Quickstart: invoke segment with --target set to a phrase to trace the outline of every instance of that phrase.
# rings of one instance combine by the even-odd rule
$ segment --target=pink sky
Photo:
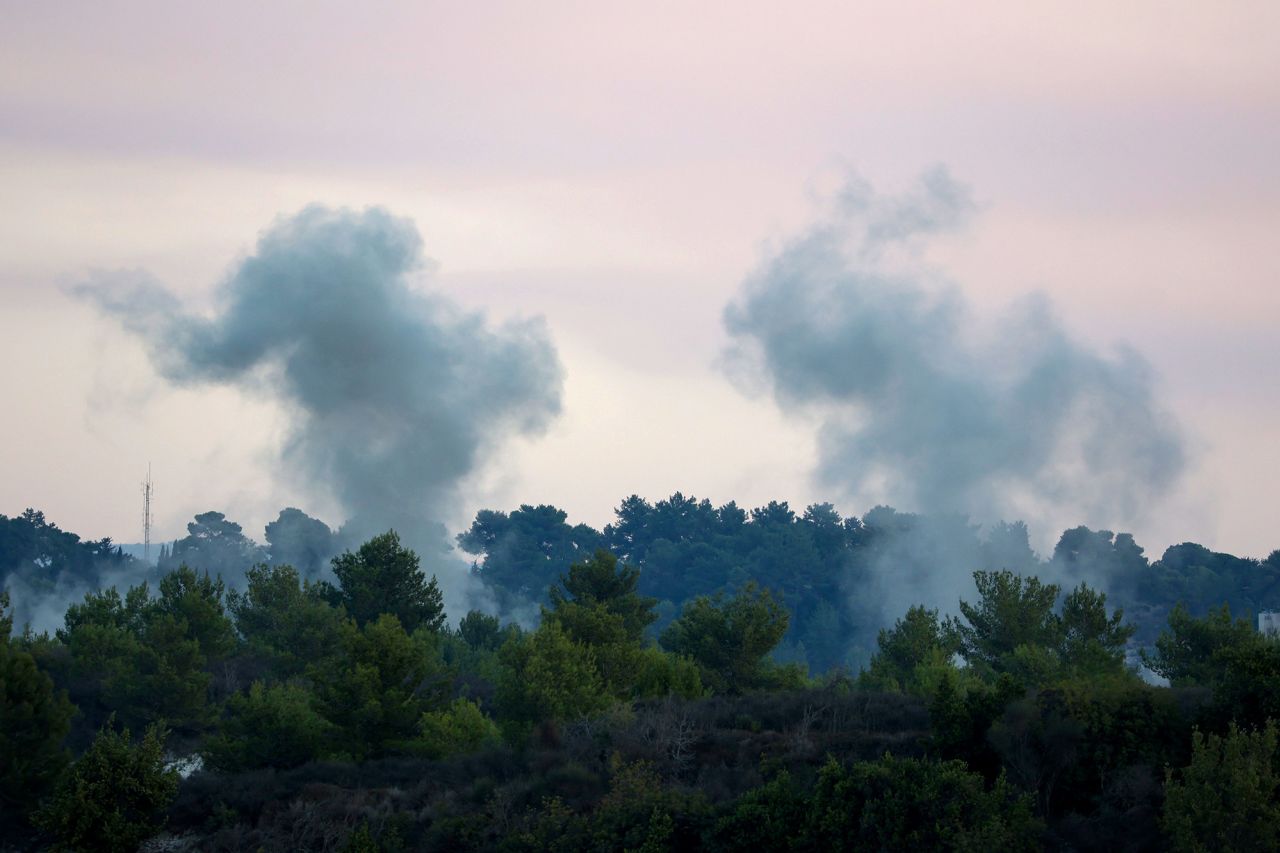
[[[812,483],[813,427],[733,390],[713,364],[724,342],[719,312],[764,251],[815,216],[816,201],[849,169],[889,191],[938,162],[974,189],[982,210],[968,230],[936,247],[933,257],[981,308],[993,311],[1027,291],[1047,292],[1072,331],[1101,348],[1123,341],[1142,351],[1159,372],[1161,395],[1191,435],[1192,468],[1178,492],[1139,518],[1056,520],[1129,529],[1154,553],[1184,538],[1259,557],[1280,546],[1272,493],[1280,475],[1280,268],[1275,237],[1280,220],[1280,6],[1274,3],[468,4],[8,4],[0,39],[0,336],[7,415],[0,419],[0,513],[37,505],[62,526],[89,536],[139,539],[137,480],[154,463],[162,535],[177,535],[194,511],[223,508],[254,534],[286,503],[338,520],[334,508],[271,470],[285,416],[271,405],[224,389],[172,390],[156,379],[136,342],[60,290],[95,268],[147,268],[180,292],[202,300],[272,218],[311,202],[386,206],[417,221],[439,270],[433,282],[459,302],[499,316],[545,314],[568,371],[565,415],[546,439],[510,446],[472,486],[459,525],[478,507],[553,501],[579,519],[601,525],[623,495],[683,492],[744,503],[827,499]],[[857,515],[887,494],[840,502]],[[1060,531],[1035,530],[1041,547]]]

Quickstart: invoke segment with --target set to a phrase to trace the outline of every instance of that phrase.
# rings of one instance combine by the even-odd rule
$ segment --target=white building
[[[1266,636],[1280,636],[1280,612],[1274,611],[1263,611],[1258,613],[1257,620],[1257,627],[1259,632]]]

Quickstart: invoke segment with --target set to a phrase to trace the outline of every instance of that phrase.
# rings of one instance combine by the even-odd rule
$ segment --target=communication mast
[[[149,555],[150,551],[152,519],[151,502],[153,491],[153,486],[151,476],[151,466],[149,462],[146,478],[142,485],[143,498],[144,554],[144,562],[149,563]]]

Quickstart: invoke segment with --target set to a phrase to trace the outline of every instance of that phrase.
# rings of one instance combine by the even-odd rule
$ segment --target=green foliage
[[[663,599],[671,613],[698,595],[709,595],[752,579],[772,588],[794,614],[792,648],[803,650],[811,665],[822,670],[842,664],[851,645],[847,637],[852,627],[845,607],[831,607],[842,600],[841,585],[863,567],[851,568],[854,542],[861,542],[862,526],[856,519],[844,519],[828,504],[815,504],[799,515],[785,503],[772,502],[749,513],[731,502],[721,507],[678,493],[652,504],[633,494],[616,509],[617,520],[601,534],[583,525],[569,527],[563,512],[552,507],[523,507],[509,515],[486,510],[478,513],[472,529],[458,538],[465,551],[485,556],[475,571],[502,603],[523,597],[538,600],[563,568],[603,546],[640,570],[638,592]]]
[[[553,587],[549,593],[553,614],[562,621],[568,633],[585,642],[592,642],[588,637],[575,632],[572,619],[563,612],[572,612],[570,604],[586,610],[598,607],[620,618],[625,641],[637,644],[641,642],[645,629],[658,618],[653,611],[658,599],[640,596],[637,591],[640,572],[632,566],[620,565],[617,557],[602,548],[589,560],[573,563],[560,579],[561,587]]]
[[[543,622],[555,622],[570,639],[589,649],[602,683],[609,692],[619,698],[630,698],[636,668],[636,659],[642,650],[640,643],[630,640],[622,616],[611,612],[602,604],[585,605],[574,602],[561,602],[555,611],[544,611]]]
[[[289,507],[282,510],[276,520],[267,524],[263,533],[268,544],[269,562],[275,566],[292,566],[305,577],[315,577],[326,567],[329,559],[336,551],[333,533],[327,525],[296,508]]]
[[[718,692],[738,693],[767,686],[773,673],[764,658],[778,643],[786,632],[789,619],[786,609],[769,591],[749,582],[739,593],[726,601],[722,595],[698,598],[686,605],[679,618],[662,633],[661,644],[666,650],[689,657],[699,666],[703,683]]]
[[[609,706],[610,700],[598,672],[594,655],[589,647],[570,638],[555,620],[547,620],[532,634],[511,637],[498,652],[503,668],[498,685],[497,702],[502,720],[516,724],[507,730],[515,737],[532,724],[544,721],[565,721],[597,713]]]
[[[0,836],[18,832],[25,816],[50,789],[69,759],[63,744],[74,709],[63,692],[55,690],[52,680],[38,668],[34,657],[11,643],[7,632],[0,634]],[[8,596],[0,591],[0,630],[7,617]]]
[[[423,714],[420,723],[420,735],[412,747],[415,752],[429,758],[437,759],[460,753],[472,752],[500,740],[500,731],[494,722],[486,717],[475,702],[460,698],[444,709]]]
[[[359,760],[405,751],[418,734],[421,714],[441,707],[451,678],[433,645],[410,637],[393,614],[384,614],[361,628],[352,620],[344,623],[340,632],[341,651],[335,660],[314,666],[308,673],[315,686],[317,710],[337,730],[334,750]]]
[[[1190,724],[1171,692],[1129,678],[1081,677],[1035,696],[1039,713],[1064,714],[1078,727],[1079,736],[1069,745],[1073,760],[1058,779],[1045,811],[1097,815],[1104,834],[1124,833],[1138,835],[1131,815],[1140,808],[1155,814],[1159,799],[1159,767],[1184,763]]]
[[[1123,610],[1117,609],[1108,617],[1105,594],[1096,591],[1082,583],[1065,596],[1059,621],[1060,638],[1058,644],[1060,662],[1068,672],[1096,674],[1119,673],[1124,669],[1124,648],[1136,629],[1123,624]]]
[[[126,722],[170,721],[175,729],[194,731],[204,727],[211,716],[207,698],[212,675],[206,670],[207,660],[201,653],[199,640],[189,635],[186,623],[168,614],[158,614],[149,619],[141,637],[138,654],[130,660],[113,662],[114,679],[107,694],[114,698],[113,707],[119,707]]]
[[[1173,849],[1179,851],[1272,850],[1280,846],[1280,779],[1276,772],[1278,729],[1271,721],[1261,731],[1244,731],[1232,725],[1225,737],[1194,732],[1191,763],[1180,772],[1168,771],[1163,823]]]
[[[1083,745],[1084,725],[1072,716],[1061,695],[1056,691],[1045,691],[1035,696],[1010,703],[989,729],[987,737],[1003,760],[1013,779],[1025,789],[1039,794],[1041,814],[1050,814],[1055,790],[1060,779],[1075,763],[1077,750]]]
[[[739,798],[732,811],[717,822],[713,833],[714,849],[730,853],[756,853],[760,851],[782,851],[803,849],[809,840],[802,835],[811,815],[812,804],[808,795],[796,785],[790,774],[784,770],[768,782],[745,793]]]
[[[909,609],[906,615],[898,621],[892,629],[882,629],[877,640],[878,651],[859,678],[860,685],[870,689],[902,691],[919,695],[931,695],[936,688],[944,670],[953,669],[950,660],[955,650],[954,638],[944,635],[937,611],[917,606]]]
[[[566,523],[567,513],[550,505],[522,506],[510,513],[480,510],[469,530],[457,536],[459,547],[466,553],[483,556],[483,563],[475,568],[477,573],[492,590],[539,601],[565,567],[601,547],[603,543],[600,533],[586,525],[572,526]]]
[[[945,631],[956,638],[959,652],[976,671],[988,677],[1006,673],[1026,685],[1039,685],[1077,674],[1115,675],[1125,672],[1124,648],[1134,629],[1123,624],[1123,612],[1118,609],[1108,616],[1105,596],[1082,583],[1065,597],[1061,614],[1053,612],[1060,587],[1043,583],[1034,576],[1025,577],[1008,570],[974,572],[979,598],[978,603],[959,602],[963,620],[949,620]]]
[[[811,792],[801,789],[786,771],[741,797],[732,811],[718,822],[714,834],[715,849],[726,851],[789,850],[793,851],[924,850],[1038,850],[1042,827],[1033,817],[1029,798],[1018,794],[1001,777],[989,790],[980,775],[970,772],[960,761],[940,762],[887,756],[875,762],[858,762],[846,767],[829,758]]]
[[[562,587],[553,587],[549,593],[552,608],[543,610],[543,622],[555,622],[570,639],[590,649],[596,671],[608,692],[619,698],[631,698],[645,626],[657,618],[653,613],[654,599],[641,597],[635,591],[639,574],[629,566],[619,566],[616,557],[605,551],[598,551],[591,560],[574,564],[561,578]]]
[[[636,591],[640,574],[633,568],[620,564],[612,554],[601,549],[589,560],[574,564],[561,579],[562,586],[550,589],[551,609],[543,609],[544,622],[555,622],[572,641],[583,644],[591,651],[601,682],[610,694],[620,700],[674,693],[687,696],[700,695],[702,687],[697,668],[687,659],[645,647],[644,629],[656,620],[656,599],[640,596]]]
[[[300,580],[298,573],[292,566],[270,566],[260,564],[247,571],[247,588],[243,593],[232,591],[228,596],[227,607],[234,617],[236,628],[251,650],[268,660],[274,677],[284,679],[302,674],[310,666],[337,655],[341,634],[342,614],[321,598],[315,585]]]
[[[32,591],[52,590],[60,580],[73,580],[79,583],[96,585],[104,572],[117,572],[130,566],[134,561],[113,544],[110,538],[82,541],[78,535],[63,530],[47,520],[42,512],[30,508],[11,518],[0,513],[0,588],[6,587],[11,577],[21,577]]]
[[[1082,584],[1065,591],[1031,577],[1038,563],[1021,525],[996,525],[979,539],[975,528],[875,508],[860,522],[819,503],[799,515],[781,502],[748,511],[676,495],[653,504],[630,497],[605,533],[569,527],[555,508],[524,508],[508,516],[482,513],[463,539],[485,558],[473,570],[504,606],[547,593],[542,625],[532,634],[476,611],[445,632],[439,591],[391,533],[337,559],[342,589],[306,581],[281,559],[292,548],[313,567],[334,540],[327,527],[294,511],[272,527],[272,564],[251,567],[244,590],[223,596],[222,582],[183,566],[148,586],[96,592],[70,608],[57,639],[28,632],[0,646],[0,810],[7,840],[42,796],[46,826],[58,830],[52,785],[68,759],[61,742],[80,748],[110,713],[134,729],[169,719],[213,771],[187,779],[172,817],[174,832],[193,829],[201,847],[349,845],[362,849],[940,849],[1025,848],[1041,842],[1032,809],[1050,825],[1044,843],[1057,849],[1154,848],[1174,838],[1182,849],[1270,844],[1280,786],[1274,782],[1275,729],[1239,734],[1280,715],[1280,646],[1228,612],[1176,608],[1149,661],[1175,688],[1145,686],[1126,670],[1122,652],[1133,631],[1103,595]],[[1209,591],[1208,581],[1227,583],[1222,599],[1274,600],[1280,552],[1260,563],[1179,545],[1151,564],[1128,535],[1079,528],[1065,533],[1053,557],[1055,576],[1077,578],[1111,572],[1116,601],[1151,601],[1140,612],[1146,626],[1165,612],[1153,588]],[[880,613],[856,593],[870,572],[892,564],[904,585],[932,570],[940,558],[1018,570],[978,574],[978,597],[952,622],[917,606],[873,639]],[[806,661],[870,661],[857,681],[834,673],[820,690],[807,683]],[[208,518],[197,540],[237,542],[239,527]],[[536,749],[485,748],[500,731],[522,746],[536,727]],[[1188,766],[1168,777],[1170,797],[1161,834],[1164,768]],[[913,758],[855,761],[885,748]],[[40,525],[0,521],[0,537]],[[76,830],[64,794],[61,832]],[[38,553],[22,571],[39,572],[47,561]],[[1191,743],[1192,722],[1210,734]],[[97,806],[80,812],[103,826]],[[62,687],[82,710],[73,718]],[[13,630],[0,602],[0,630]],[[659,614],[662,648],[651,644]],[[283,805],[306,801],[306,814]]]
[[[1268,719],[1280,719],[1280,640],[1257,633],[1246,619],[1233,619],[1225,605],[1198,620],[1180,605],[1169,616],[1169,628],[1158,637],[1154,654],[1143,653],[1143,659],[1152,670],[1166,677],[1176,686],[1201,686],[1213,688],[1213,703],[1202,711],[1202,720],[1221,732],[1230,721],[1261,727]]]
[[[255,681],[247,692],[235,694],[229,698],[215,734],[205,739],[202,750],[206,766],[213,770],[231,772],[267,767],[283,769],[293,767],[324,756],[333,739],[333,727],[313,709],[311,694],[300,686],[287,684],[267,686]]]
[[[98,720],[100,710],[115,712],[126,726],[141,726],[162,720],[185,732],[199,731],[208,721],[209,659],[206,653],[225,653],[231,628],[220,607],[221,585],[182,567],[162,579],[160,598],[152,599],[145,583],[130,589],[123,600],[114,588],[86,595],[84,602],[69,607],[64,628],[57,633],[71,652],[71,671],[78,687],[71,693],[78,706],[93,709]]]
[[[176,771],[165,768],[163,748],[164,731],[155,726],[149,726],[140,742],[132,743],[127,729],[118,732],[110,721],[99,733],[89,748],[71,767],[58,784],[51,801],[37,813],[37,821],[64,849],[129,853],[162,828],[164,815],[177,790],[178,778]]]
[[[938,762],[886,756],[877,762],[859,762],[846,769],[832,760],[820,771],[807,826],[815,850],[954,850],[975,851],[1039,849],[1041,826],[1033,817],[1029,798],[1018,794],[1001,779],[988,791],[980,775],[970,772],[961,762]]]
[[[644,762],[622,763],[616,759],[611,762],[610,791],[599,801],[590,823],[591,849],[602,851],[623,850],[646,851],[661,851],[687,848],[693,839],[690,827],[698,825],[706,808],[699,797],[684,795],[663,785],[659,775],[652,766]]]
[[[929,707],[934,745],[943,758],[962,760],[972,768],[991,778],[1001,764],[987,737],[990,728],[1010,702],[1023,697],[1026,689],[1008,674],[1001,675],[993,683],[968,676],[966,670],[959,673],[945,672],[933,694]]]
[[[1220,648],[1213,656],[1222,669],[1214,689],[1214,702],[1205,715],[1220,729],[1229,721],[1260,727],[1268,720],[1280,718],[1280,640],[1255,633],[1249,641]]]
[[[382,848],[374,838],[367,821],[360,824],[349,836],[341,849],[341,853],[382,853]]]
[[[198,514],[187,524],[188,536],[174,542],[169,550],[161,555],[158,566],[161,571],[170,571],[181,566],[189,566],[199,570],[227,577],[237,576],[256,563],[264,561],[266,553],[243,533],[241,525],[228,520],[222,512],[210,511]]]
[[[477,610],[471,610],[460,620],[456,635],[472,649],[481,650],[495,650],[503,643],[503,637],[500,620],[495,616],[487,614]]]
[[[435,576],[428,582],[420,569],[418,554],[401,546],[398,536],[393,530],[365,542],[355,553],[348,551],[332,560],[332,566],[341,586],[341,601],[348,615],[362,626],[375,620],[384,613],[394,615],[410,635],[420,627],[439,633],[445,623],[442,595]]]
[[[645,647],[633,658],[632,690],[637,698],[662,697],[672,695],[688,699],[702,697],[706,691],[702,683],[698,666],[691,659],[650,647]]]
[[[1173,602],[1182,602],[1195,614],[1208,613],[1212,608],[1225,604],[1234,612],[1246,613],[1280,608],[1280,560],[1254,560],[1216,552],[1195,543],[1184,543],[1169,547],[1150,570],[1139,575],[1141,583],[1135,597],[1140,601],[1166,607]]]
[[[970,664],[999,672],[1006,668],[1008,660],[1019,646],[1057,647],[1059,628],[1053,610],[1060,588],[1056,585],[1042,583],[1038,578],[1020,576],[1011,571],[999,571],[980,571],[973,573],[980,599],[976,605],[961,600],[959,607],[967,623],[958,621],[952,623],[958,637],[960,652]]]
[[[624,764],[614,759],[611,763],[610,789],[589,814],[576,814],[559,798],[547,798],[529,825],[502,844],[503,851],[554,851],[558,853],[632,851],[647,853],[698,848],[702,829],[709,816],[709,810],[702,798],[683,794],[666,787],[651,765],[641,762]]]
[[[160,580],[158,597],[151,603],[148,615],[151,619],[168,618],[184,627],[183,635],[196,642],[200,653],[208,662],[227,656],[235,644],[234,630],[223,608],[224,585],[221,579],[212,580],[207,572],[202,575],[184,565],[164,575]]]
[[[1195,619],[1184,605],[1178,604],[1169,615],[1167,631],[1162,632],[1156,642],[1155,654],[1142,653],[1144,663],[1154,672],[1166,678],[1175,686],[1198,684],[1209,685],[1216,683],[1223,667],[1221,656],[1229,650],[1249,645],[1257,639],[1257,634],[1247,620],[1232,619],[1228,605],[1210,611],[1204,618]]]

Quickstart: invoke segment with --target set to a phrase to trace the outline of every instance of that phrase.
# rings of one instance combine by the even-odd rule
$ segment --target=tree
[[[300,581],[298,572],[290,565],[270,566],[260,564],[248,570],[246,591],[229,593],[227,606],[234,618],[236,628],[251,650],[268,659],[275,678],[284,679],[302,674],[309,665],[315,665],[335,655],[340,645],[342,614],[322,598],[316,585]]]
[[[1134,627],[1123,624],[1123,610],[1118,608],[1108,617],[1105,594],[1095,591],[1082,583],[1066,596],[1061,609],[1059,653],[1063,666],[1072,672],[1096,674],[1117,673],[1123,671],[1125,646],[1134,633]]]
[[[287,684],[268,686],[255,681],[247,692],[235,694],[229,698],[216,734],[205,740],[201,751],[208,768],[222,772],[233,772],[268,767],[283,769],[291,768],[323,756],[333,737],[332,726],[314,710],[310,693],[300,686]]]
[[[1122,836],[1131,841],[1154,840],[1161,834],[1156,823],[1161,799],[1162,766],[1184,763],[1191,730],[1171,692],[1128,677],[1085,675],[1024,694],[1009,702],[984,731],[971,733],[970,738],[983,740],[995,749],[1011,780],[1038,794],[1042,814],[1053,816],[1077,815],[1088,819],[1076,821],[1076,832],[1087,836],[1074,838],[1071,845],[1089,847]]]
[[[876,762],[858,762],[846,769],[832,759],[821,769],[808,815],[807,835],[813,849],[837,851],[848,850],[1040,850],[1041,826],[1033,817],[1029,798],[1014,791],[1002,778],[988,791],[982,778],[959,762],[939,762],[887,756]]]
[[[1072,715],[1059,691],[1042,691],[1010,703],[987,731],[987,739],[1000,755],[1015,782],[1039,796],[1041,814],[1050,815],[1057,781],[1076,763],[1076,752],[1083,745],[1084,725]]]
[[[393,530],[368,540],[354,553],[348,551],[332,560],[332,566],[341,586],[341,601],[349,616],[362,626],[375,620],[384,613],[394,615],[408,634],[422,627],[438,633],[446,623],[442,596],[435,576],[428,582],[419,567],[419,559],[416,553],[401,546],[399,537]]]
[[[304,577],[313,578],[320,574],[336,551],[333,531],[323,522],[310,516],[298,509],[290,507],[282,510],[276,520],[266,525],[265,532],[270,563],[275,566],[289,565],[297,569]]]
[[[1280,844],[1280,777],[1276,774],[1277,748],[1277,729],[1273,721],[1260,731],[1239,730],[1233,723],[1225,737],[1197,732],[1193,733],[1193,751],[1190,765],[1177,773],[1171,770],[1167,773],[1164,825],[1173,849],[1178,851],[1273,850]]]
[[[163,817],[177,790],[178,772],[164,767],[164,731],[156,726],[149,726],[140,742],[132,744],[128,729],[116,731],[112,720],[99,733],[89,748],[73,765],[59,783],[51,800],[37,815],[37,823],[68,849],[128,853],[136,850],[141,842],[157,833],[163,826]]]
[[[527,599],[541,600],[560,572],[572,563],[581,559],[603,545],[601,533],[586,525],[569,525],[566,512],[550,505],[522,505],[510,514],[482,509],[476,516],[470,528],[456,538],[463,552],[483,557],[473,570],[493,591]]]
[[[450,678],[433,645],[410,637],[393,614],[384,614],[360,628],[350,619],[341,627],[341,653],[334,661],[316,663],[308,673],[315,685],[317,709],[337,729],[334,750],[359,760],[405,751],[418,732],[422,713],[438,709],[444,702]]]
[[[201,641],[212,650],[220,648],[226,625],[220,625],[220,605],[214,609],[205,596],[211,589],[191,590],[185,581],[169,585],[168,600],[161,604],[150,598],[146,583],[130,588],[123,600],[114,588],[87,595],[82,603],[69,607],[64,628],[58,632],[71,654],[72,698],[96,723],[105,719],[107,711],[117,713],[127,727],[141,726],[162,720],[184,731],[197,732],[208,719],[208,691],[211,679]],[[194,631],[188,615],[196,621]]]
[[[756,853],[760,851],[802,850],[809,839],[804,836],[812,805],[811,799],[795,782],[790,774],[784,770],[771,780],[746,792],[739,798],[732,811],[719,820],[714,830],[715,848],[726,853]]]
[[[197,643],[201,654],[208,661],[217,660],[227,655],[234,647],[235,639],[232,624],[225,614],[223,603],[224,585],[221,579],[213,580],[207,572],[202,575],[184,565],[167,574],[160,580],[158,597],[151,603],[149,618],[168,616],[185,625],[185,635]]]
[[[458,636],[470,649],[494,651],[501,645],[503,638],[501,623],[498,617],[484,613],[478,610],[471,610],[460,620],[457,632]]]
[[[498,685],[497,705],[509,735],[519,737],[530,725],[545,721],[559,722],[597,713],[607,707],[610,701],[600,677],[592,651],[584,644],[573,641],[555,620],[544,622],[533,634],[512,636],[498,652],[503,667]]]
[[[1213,658],[1219,669],[1213,691],[1214,701],[1202,716],[1220,730],[1230,720],[1244,725],[1261,726],[1271,719],[1280,720],[1280,643],[1275,638],[1254,633],[1249,641],[1226,646],[1216,651]]]
[[[644,649],[644,629],[658,618],[653,610],[656,599],[640,596],[636,591],[639,575],[635,568],[619,564],[615,555],[599,549],[591,559],[573,564],[561,578],[561,586],[553,587],[548,593],[553,607],[543,610],[543,620],[557,623],[571,640],[586,645],[590,650],[603,683],[611,694],[620,699],[631,698],[637,685],[637,676],[641,673],[640,657]]]
[[[157,565],[160,570],[167,571],[184,565],[226,577],[237,577],[250,566],[265,559],[265,554],[259,546],[243,534],[241,525],[228,520],[222,512],[210,511],[198,514],[187,524],[188,536],[174,542],[165,559]]]
[[[1221,656],[1227,650],[1253,644],[1257,639],[1257,634],[1252,625],[1242,619],[1232,619],[1228,605],[1212,610],[1203,619],[1194,618],[1183,604],[1178,604],[1169,615],[1168,630],[1162,632],[1156,642],[1155,654],[1142,653],[1143,662],[1154,672],[1166,678],[1175,686],[1199,684],[1211,685],[1217,682],[1222,671]]]
[[[1059,622],[1053,610],[1060,588],[1056,585],[1043,583],[1036,577],[1024,577],[1007,570],[974,572],[974,578],[980,598],[976,605],[961,600],[959,607],[967,623],[954,620],[949,624],[958,636],[960,652],[970,664],[1000,672],[1007,668],[1016,649],[1021,646],[1037,646],[1043,648],[1057,648],[1060,632]]]
[[[52,679],[38,668],[34,657],[11,643],[7,629],[8,594],[0,590],[0,836],[16,835],[35,805],[49,792],[67,762],[67,754],[63,744],[74,709],[64,692],[54,690]]]
[[[498,741],[500,737],[499,729],[480,709],[476,703],[460,697],[443,710],[424,713],[420,721],[420,734],[413,747],[414,751],[428,758],[437,759],[456,754],[471,752]]]
[[[741,692],[765,686],[772,673],[764,658],[778,643],[786,632],[789,620],[788,612],[769,591],[749,582],[741,591],[728,600],[719,594],[713,597],[700,596],[685,606],[681,614],[662,635],[660,641],[665,650],[690,657],[700,668],[703,682],[718,692]]]
[[[121,571],[134,561],[108,539],[83,541],[77,534],[62,530],[46,519],[44,513],[28,507],[24,512],[11,518],[0,513],[0,587],[7,586],[11,576],[18,576],[36,589],[51,589],[57,582],[70,581],[78,584],[97,585],[104,571]]]
[[[917,606],[909,609],[905,617],[897,621],[893,629],[881,629],[878,639],[878,651],[859,679],[863,686],[884,690],[899,690],[919,694],[932,693],[943,669],[952,669],[950,660],[955,648],[954,639],[945,635],[936,611]]]
[[[1117,609],[1108,615],[1105,596],[1082,583],[1065,597],[1060,614],[1053,611],[1060,587],[1043,583],[1034,576],[1024,577],[1009,571],[973,573],[980,598],[975,605],[961,600],[959,606],[965,621],[950,619],[946,629],[957,638],[960,654],[979,672],[989,677],[1006,673],[1028,685],[1037,685],[1078,673],[1117,674],[1125,672],[1124,649],[1134,629],[1123,624],[1123,611]]]
[[[608,551],[600,549],[590,559],[575,563],[560,578],[560,586],[552,587],[549,593],[553,614],[569,611],[572,604],[585,609],[597,606],[619,617],[627,641],[639,644],[643,638],[644,630],[658,618],[653,609],[658,599],[638,595],[637,590],[640,574],[639,570],[631,566],[619,564],[618,558]],[[565,625],[572,635],[573,627]]]

